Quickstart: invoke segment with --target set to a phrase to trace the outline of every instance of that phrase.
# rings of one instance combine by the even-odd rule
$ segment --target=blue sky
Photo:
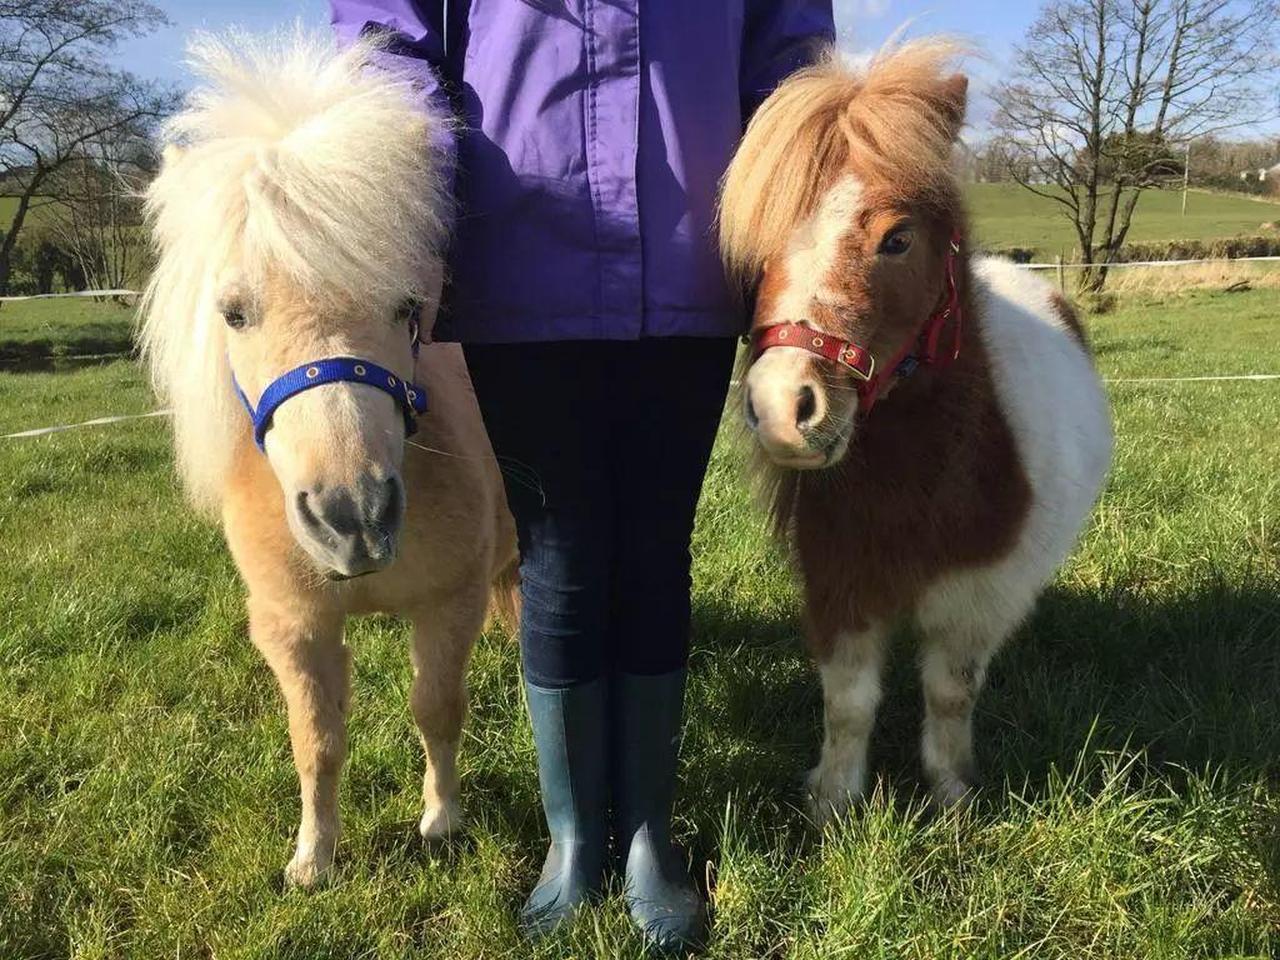
[[[1039,5],[1031,0],[966,0],[962,3],[933,0],[834,0],[840,45],[850,51],[862,51],[876,48],[906,22],[911,34],[946,32],[963,36],[985,51],[990,60],[971,64],[974,97],[970,112],[971,127],[982,129],[988,108],[981,92],[1033,18]],[[258,31],[300,20],[320,26],[328,22],[328,0],[215,0],[156,0],[174,22],[174,26],[123,46],[117,58],[121,65],[139,74],[184,83],[188,80],[181,61],[185,35],[196,29],[217,29],[235,25]]]
[[[902,24],[912,19],[912,33],[948,32],[962,34],[979,44],[999,60],[1031,21],[1038,5],[1030,0],[967,0],[963,3],[922,0],[835,0],[841,45],[850,50],[864,50],[878,46]],[[300,19],[317,25],[327,23],[328,0],[219,0],[213,3],[194,0],[156,0],[176,25],[145,39],[127,44],[121,52],[120,62],[137,73],[182,81],[181,53],[184,35],[197,28],[214,29],[234,25],[263,29]]]
[[[963,137],[973,143],[987,132],[991,106],[985,93],[1009,60],[1012,47],[1022,38],[1041,6],[1040,0],[834,0],[840,47],[853,52],[873,51],[905,24],[908,36],[941,33],[960,36],[985,55],[968,63],[971,85],[969,129]],[[167,12],[175,25],[148,37],[122,45],[117,59],[121,65],[141,75],[186,83],[188,78],[181,61],[185,36],[195,29],[219,29],[235,25],[258,31],[298,21],[323,27],[328,21],[328,0],[153,0]],[[1273,119],[1242,131],[1243,136],[1280,131],[1280,121]]]

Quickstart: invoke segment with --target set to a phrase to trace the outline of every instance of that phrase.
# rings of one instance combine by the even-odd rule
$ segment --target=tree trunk
[[[42,178],[37,174],[29,183],[19,198],[9,229],[0,243],[0,296],[8,295],[11,278],[12,261],[18,238],[29,210],[32,199],[40,185]]]
[[[1095,249],[1092,236],[1092,224],[1087,227],[1083,224],[1077,222],[1076,227],[1080,251],[1080,260],[1082,267],[1077,278],[1077,290],[1081,293],[1096,292],[1101,289],[1098,277],[1098,271],[1095,265]],[[1105,282],[1105,275],[1101,282]]]

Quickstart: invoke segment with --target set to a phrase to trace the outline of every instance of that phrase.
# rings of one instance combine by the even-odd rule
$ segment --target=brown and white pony
[[[741,390],[748,423],[756,436],[774,518],[789,541],[803,581],[807,642],[819,665],[824,696],[825,740],[808,784],[819,816],[838,812],[865,789],[867,741],[878,705],[886,639],[894,626],[909,619],[919,629],[925,710],[921,756],[938,801],[961,799],[976,781],[970,722],[990,658],[1030,611],[1042,587],[1069,553],[1109,469],[1112,439],[1107,403],[1076,315],[1052,287],[1006,261],[970,258],[960,191],[952,172],[952,149],[965,114],[967,81],[951,69],[960,49],[944,41],[926,39],[887,50],[860,69],[831,56],[787,80],[758,111],[725,178],[720,243],[730,272],[756,292],[750,355]]]
[[[448,202],[437,156],[428,147],[443,121],[427,112],[409,81],[368,68],[369,46],[336,53],[329,37],[299,35],[202,37],[191,45],[192,66],[204,80],[169,126],[164,164],[146,199],[159,259],[145,296],[142,344],[158,390],[172,404],[178,465],[193,502],[222,517],[227,542],[248,590],[249,636],[274,671],[285,700],[303,807],[296,851],[285,872],[288,882],[311,886],[330,869],[338,836],[338,781],[347,750],[345,720],[350,704],[350,652],[343,642],[344,620],[350,615],[382,610],[413,621],[411,706],[426,754],[422,836],[440,836],[459,825],[456,758],[465,708],[464,669],[485,620],[492,585],[514,557],[514,538],[500,477],[458,348],[431,344],[418,353],[419,323],[431,323],[438,298]],[[430,407],[418,422],[421,394],[424,384]],[[268,389],[285,398],[271,411]]]

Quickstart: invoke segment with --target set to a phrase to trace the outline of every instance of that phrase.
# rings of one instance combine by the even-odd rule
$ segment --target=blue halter
[[[313,361],[290,370],[269,383],[260,396],[256,409],[239,385],[233,373],[232,380],[235,389],[252,420],[255,442],[259,449],[265,451],[265,437],[275,411],[287,400],[311,388],[331,383],[346,382],[365,384],[390,395],[400,408],[404,418],[406,437],[417,430],[416,418],[427,411],[427,394],[423,387],[399,377],[390,370],[369,361],[353,357],[339,356]],[[411,325],[413,357],[417,358],[420,344],[417,323]]]

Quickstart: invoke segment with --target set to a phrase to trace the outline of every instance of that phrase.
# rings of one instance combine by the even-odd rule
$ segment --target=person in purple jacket
[[[522,911],[522,926],[533,937],[548,931],[601,889],[612,834],[630,914],[651,941],[668,949],[697,945],[705,935],[705,909],[669,839],[690,629],[690,541],[696,505],[721,412],[744,312],[726,285],[713,237],[716,189],[751,112],[782,79],[834,39],[831,0],[450,0],[331,0],[332,22],[343,41],[372,33],[384,36],[388,66],[414,72],[425,96],[450,109],[459,121],[453,142],[441,145],[456,161],[457,218],[437,338],[460,340],[495,453],[537,479],[511,476],[506,487],[519,534],[522,584],[522,661],[550,846],[539,881]]]

